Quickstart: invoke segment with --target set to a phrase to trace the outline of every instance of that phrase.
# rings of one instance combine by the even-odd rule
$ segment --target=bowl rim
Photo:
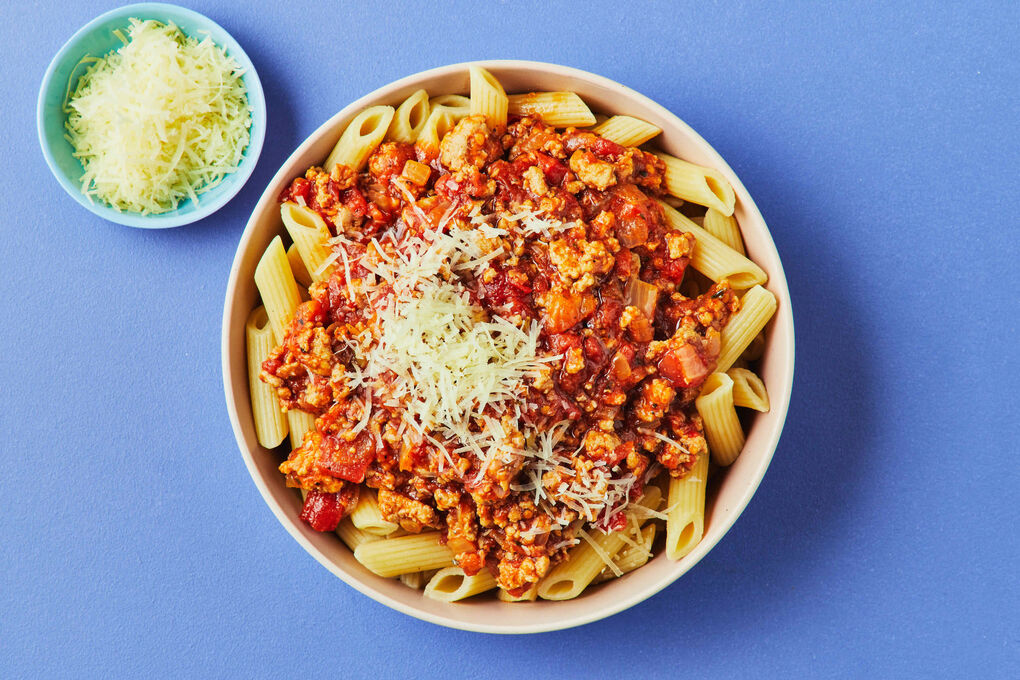
[[[612,616],[649,598],[673,583],[693,567],[727,534],[755,494],[772,459],[784,426],[792,393],[795,352],[793,313],[785,272],[772,236],[757,206],[738,177],[714,148],[679,117],[647,96],[606,77],[568,66],[528,60],[478,60],[437,67],[409,75],[375,89],[345,106],[307,136],[277,170],[253,209],[239,240],[228,278],[221,331],[221,363],[228,414],[235,437],[249,474],[269,508],[292,537],[313,557],[328,570],[357,591],[390,608],[418,619],[454,629],[493,634],[525,634],[554,631],[580,626]],[[789,341],[785,353],[777,359],[782,367],[779,389],[771,405],[774,416],[761,457],[737,503],[721,523],[720,530],[713,537],[705,536],[668,577],[648,583],[608,605],[554,620],[508,626],[491,623],[469,622],[409,606],[374,588],[366,582],[345,573],[299,532],[274,498],[259,473],[251,451],[245,446],[238,406],[233,396],[228,339],[230,334],[232,301],[236,298],[241,262],[254,236],[257,218],[277,196],[269,190],[286,176],[288,166],[324,136],[332,132],[345,117],[424,79],[464,72],[471,64],[485,68],[539,70],[565,78],[573,77],[594,85],[620,91],[652,108],[703,147],[712,160],[711,167],[725,171],[735,180],[734,190],[749,198],[744,207],[765,226],[763,243],[780,266],[769,275],[769,288],[776,292],[784,313],[776,314],[770,323],[781,324]]]
[[[268,121],[263,86],[253,63],[236,39],[220,25],[202,13],[172,3],[145,2],[126,5],[103,13],[82,26],[62,45],[49,64],[41,82],[37,100],[36,125],[38,139],[47,165],[62,188],[78,203],[94,214],[108,221],[135,228],[158,229],[178,227],[195,222],[209,216],[224,206],[239,193],[254,171],[262,150]],[[167,213],[144,215],[132,212],[119,212],[106,204],[82,194],[80,183],[75,183],[59,169],[46,135],[47,108],[45,99],[57,70],[70,55],[72,48],[87,35],[95,31],[108,21],[136,17],[146,19],[167,20],[158,16],[159,12],[172,12],[182,15],[212,31],[219,31],[225,39],[215,41],[218,46],[225,48],[251,79],[245,81],[252,121],[250,138],[239,168],[225,177],[231,179],[231,184],[213,198],[199,203],[194,211],[182,214],[177,209]]]

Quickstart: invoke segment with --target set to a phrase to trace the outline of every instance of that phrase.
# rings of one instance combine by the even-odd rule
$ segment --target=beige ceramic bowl
[[[314,532],[299,520],[300,494],[285,486],[283,475],[278,472],[279,456],[257,444],[250,407],[245,350],[244,323],[258,296],[252,275],[261,253],[282,227],[276,200],[282,189],[309,166],[322,163],[350,119],[365,107],[377,104],[395,105],[420,87],[432,94],[469,93],[468,65],[459,64],[429,70],[391,83],[348,105],[307,138],[282,166],[261,197],[241,237],[228,282],[222,330],[222,365],[227,406],[239,447],[252,478],[279,521],[312,556],[349,585],[381,603],[415,617],[454,628],[493,633],[528,633],[568,628],[604,618],[645,600],[687,572],[722,538],[746,506],[761,481],[779,439],[789,404],[794,366],[794,334],[789,293],[779,256],[761,215],[738,178],[711,146],[675,115],[644,96],[604,77],[557,65],[523,61],[487,61],[478,63],[492,72],[509,92],[568,90],[578,93],[596,112],[633,115],[658,125],[664,132],[655,142],[665,151],[695,163],[717,168],[725,174],[737,193],[736,213],[750,257],[769,274],[768,288],[778,298],[778,310],[768,329],[768,341],[760,371],[771,397],[771,412],[755,416],[742,455],[720,480],[710,484],[704,538],[694,551],[676,563],[659,554],[643,567],[623,577],[589,589],[577,599],[563,602],[503,603],[493,597],[454,604],[434,601],[392,579],[379,578],[360,565],[335,534]]]

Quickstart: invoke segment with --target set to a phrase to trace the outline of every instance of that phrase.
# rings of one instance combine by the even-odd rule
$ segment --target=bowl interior
[[[312,531],[299,520],[300,496],[286,485],[277,469],[281,454],[261,448],[255,437],[248,393],[244,323],[258,296],[253,280],[254,267],[267,244],[282,228],[276,198],[283,187],[310,165],[322,163],[349,120],[366,105],[395,104],[420,87],[432,93],[468,93],[467,65],[453,65],[410,76],[378,90],[351,104],[312,134],[283,165],[259,201],[242,236],[229,279],[224,309],[222,358],[228,410],[242,454],[256,484],[278,519],[309,553],[348,584],[375,599],[405,613],[446,626],[493,633],[521,633],[553,630],[579,625],[613,614],[645,599],[675,580],[700,560],[732,525],[757,488],[779,439],[788,406],[793,374],[793,327],[788,290],[779,257],[761,215],[737,177],[705,141],[670,112],[640,94],[604,78],[566,67],[531,62],[492,61],[479,63],[493,73],[510,93],[538,90],[570,90],[578,93],[594,110],[606,113],[625,113],[646,119],[664,129],[658,144],[664,150],[694,162],[718,168],[730,179],[738,198],[736,211],[750,256],[770,275],[767,287],[777,296],[779,307],[767,330],[769,341],[759,369],[770,393],[771,412],[754,417],[744,451],[735,463],[710,483],[704,538],[694,551],[676,563],[660,554],[639,570],[587,590],[578,599],[561,602],[503,603],[494,598],[451,604],[430,600],[395,580],[377,577],[359,564],[336,536]]]
[[[199,13],[177,6],[159,3],[143,3],[122,7],[102,15],[79,30],[59,51],[46,72],[39,95],[37,119],[40,143],[50,169],[66,191],[87,209],[105,219],[130,226],[148,228],[163,228],[183,225],[205,217],[221,207],[238,192],[254,169],[261,151],[266,125],[265,102],[261,84],[252,63],[236,41],[221,27]],[[73,90],[87,65],[80,62],[84,56],[101,57],[123,45],[112,31],[128,28],[130,18],[149,19],[176,24],[186,35],[200,39],[206,34],[236,60],[244,71],[243,79],[252,111],[252,124],[249,143],[239,169],[224,178],[221,183],[199,196],[198,205],[188,198],[176,210],[156,215],[144,215],[118,211],[96,200],[91,201],[81,191],[82,164],[73,155],[73,148],[64,136],[66,116],[64,108],[69,89]]]

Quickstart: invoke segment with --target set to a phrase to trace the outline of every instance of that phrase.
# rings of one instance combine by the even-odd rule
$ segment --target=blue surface
[[[184,228],[147,233],[100,221],[65,196],[46,168],[35,136],[33,104],[46,64],[69,35],[112,3],[43,1],[31,8],[4,6],[0,37],[9,48],[0,77],[4,216],[0,430],[6,432],[0,494],[0,677],[492,677],[493,670],[508,677],[1020,677],[1020,629],[1017,362],[1020,70],[1015,35],[1020,19],[1016,3],[966,5],[701,3],[636,11],[634,2],[563,14],[538,5],[469,3],[408,21],[396,4],[346,3],[329,12],[316,3],[191,2],[233,34],[256,64],[266,89],[270,126],[260,163],[246,189],[214,217]],[[247,215],[277,166],[306,135],[345,103],[375,87],[425,67],[494,56],[529,58],[576,66],[617,79],[672,108],[721,152],[755,196],[784,259],[796,310],[798,361],[792,408],[774,462],[746,513],[712,553],[680,581],[640,606],[605,621],[565,632],[514,638],[451,631],[405,617],[359,595],[313,561],[271,516],[243,467],[225,412],[219,367],[219,327],[228,268]]]

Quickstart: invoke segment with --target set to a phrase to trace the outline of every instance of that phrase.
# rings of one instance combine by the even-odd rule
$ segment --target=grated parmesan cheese
[[[175,210],[186,198],[198,203],[198,195],[217,185],[225,176],[238,168],[249,141],[251,113],[239,65],[207,36],[201,40],[183,35],[175,25],[132,19],[127,39],[117,33],[125,45],[102,58],[87,58],[92,64],[81,78],[65,106],[67,137],[83,166],[82,193],[108,203],[115,210],[154,214]]]

